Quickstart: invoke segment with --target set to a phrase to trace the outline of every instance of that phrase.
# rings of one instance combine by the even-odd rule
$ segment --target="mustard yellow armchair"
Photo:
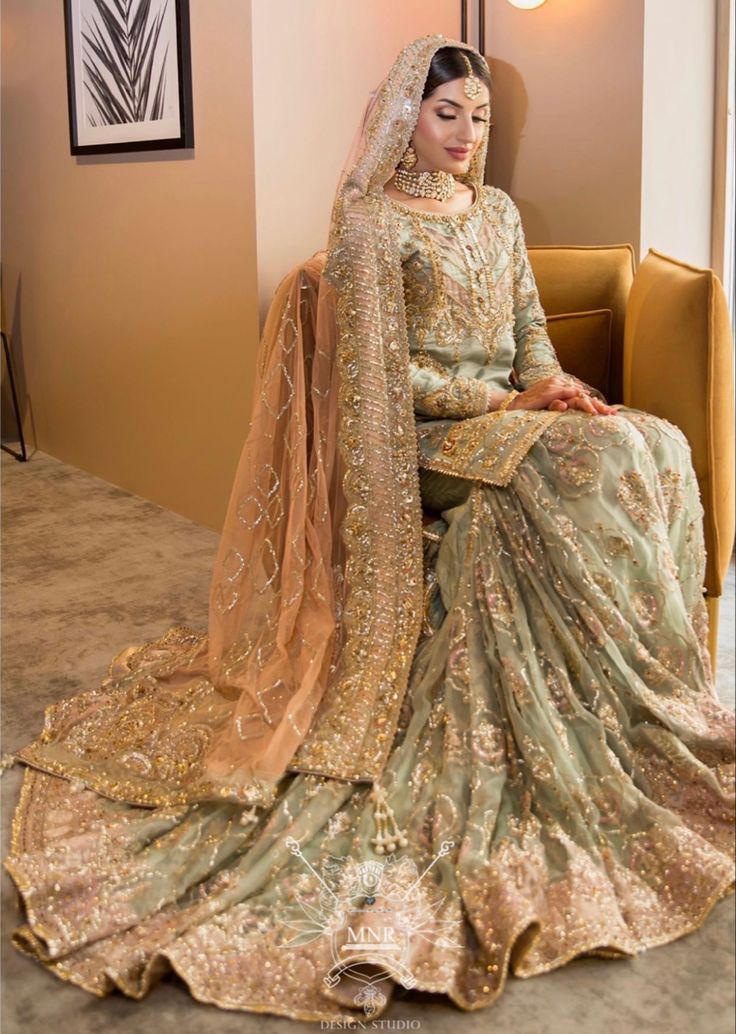
[[[634,249],[629,245],[610,246],[531,246],[528,252],[548,321],[549,333],[563,368],[601,389],[610,403],[620,403],[661,416],[680,428],[688,438],[704,510],[704,529],[707,558],[704,591],[710,621],[709,650],[715,672],[720,597],[734,544],[735,514],[734,489],[734,438],[733,341],[724,291],[713,271],[688,265],[651,249],[636,270]]]

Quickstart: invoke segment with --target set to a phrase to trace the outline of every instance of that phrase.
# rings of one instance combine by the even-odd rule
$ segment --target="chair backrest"
[[[687,264],[650,248],[638,269],[631,290],[625,328],[624,361],[624,404],[660,416],[677,426],[688,439],[705,514],[706,566],[705,583],[709,596],[720,597],[734,542],[735,515],[734,494],[734,363],[733,338],[726,299],[720,281],[712,270]]]
[[[593,246],[553,245],[528,246],[528,251],[542,306],[547,316],[590,314],[591,320],[579,320],[580,333],[587,333],[592,325],[592,315],[610,309],[610,362],[607,390],[601,387],[610,403],[623,402],[623,350],[626,309],[635,270],[635,253],[631,244]],[[595,377],[594,371],[587,377],[582,369],[570,370],[593,384]],[[591,372],[599,367],[598,357],[591,357]],[[555,345],[554,320],[550,320],[550,335]],[[561,364],[565,367],[565,355],[560,355]],[[570,323],[567,335],[575,328]]]

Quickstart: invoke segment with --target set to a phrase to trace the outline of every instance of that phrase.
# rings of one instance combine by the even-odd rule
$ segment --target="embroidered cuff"
[[[489,389],[484,381],[473,378],[456,377],[447,381],[441,388],[427,394],[415,396],[415,408],[426,415],[436,417],[463,418],[481,415],[488,411]]]

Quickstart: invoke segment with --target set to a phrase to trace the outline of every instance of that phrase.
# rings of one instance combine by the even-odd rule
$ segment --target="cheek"
[[[447,126],[453,123],[443,124],[439,119],[427,119],[417,123],[415,134],[425,145],[430,146],[440,144],[447,135],[448,130]]]

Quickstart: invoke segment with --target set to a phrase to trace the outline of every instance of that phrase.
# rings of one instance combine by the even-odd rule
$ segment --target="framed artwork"
[[[71,153],[78,155],[194,147],[192,110],[191,58],[188,0],[64,0],[68,97]]]

